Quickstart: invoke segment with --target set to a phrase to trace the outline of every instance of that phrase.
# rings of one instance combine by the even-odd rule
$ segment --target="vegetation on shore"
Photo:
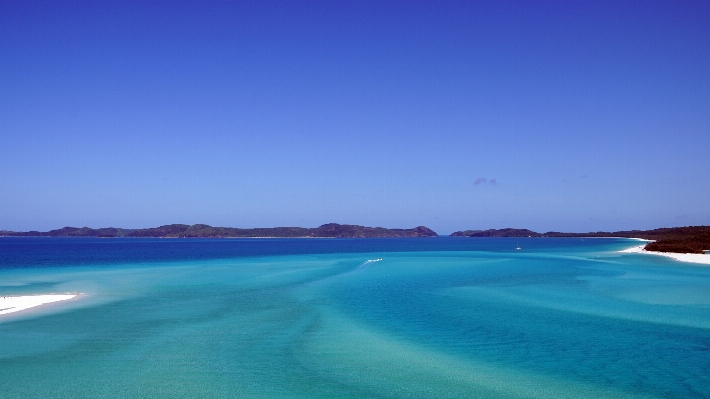
[[[701,254],[710,249],[710,226],[689,226],[685,227],[663,228],[651,230],[636,230],[609,232],[572,233],[554,232],[539,233],[525,229],[516,229],[508,228],[504,229],[472,230],[460,231],[450,235],[455,236],[482,237],[621,237],[646,239],[655,241],[646,245],[645,249],[649,251],[683,253],[697,253]]]
[[[251,238],[258,237],[281,238],[316,237],[367,238],[400,237],[423,237],[438,236],[435,232],[425,226],[420,226],[410,229],[391,229],[379,227],[368,227],[356,225],[344,225],[332,223],[322,225],[316,228],[289,227],[259,228],[248,229],[224,227],[214,227],[203,224],[188,225],[182,224],[176,224],[166,225],[154,228],[138,229],[106,228],[93,229],[87,227],[77,228],[72,226],[46,232],[33,231],[25,232],[0,231],[0,236],[32,236],[55,237],[144,237],[167,238],[219,238],[236,237]]]

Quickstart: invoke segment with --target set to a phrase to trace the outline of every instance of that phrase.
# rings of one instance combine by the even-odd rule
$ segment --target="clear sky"
[[[710,1],[479,1],[462,2],[314,1],[193,2],[153,1],[5,1],[0,2],[0,230],[45,230],[69,226],[142,228],[172,223],[201,223],[231,227],[316,226],[329,222],[408,228],[423,224],[443,235],[457,230],[514,227],[537,230],[590,231],[710,224]]]

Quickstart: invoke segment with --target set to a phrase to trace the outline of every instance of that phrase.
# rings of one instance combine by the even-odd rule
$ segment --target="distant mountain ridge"
[[[410,229],[391,229],[379,227],[368,227],[356,225],[344,225],[332,223],[322,225],[316,228],[289,227],[259,228],[248,229],[225,227],[215,227],[203,224],[188,225],[182,224],[174,224],[142,229],[104,228],[95,229],[87,227],[78,228],[74,227],[66,227],[45,232],[33,231],[26,232],[0,231],[0,236],[31,236],[54,237],[143,237],[166,238],[250,238],[261,237],[276,238],[325,237],[338,238],[374,238],[397,237],[432,237],[438,234],[423,225]]]
[[[436,237],[437,233],[423,225],[410,229],[394,229],[330,223],[314,228],[292,227],[254,228],[249,229],[225,227],[215,227],[203,224],[188,225],[184,224],[172,224],[153,228],[137,229],[109,228],[69,227],[43,232],[36,231],[20,232],[1,230],[0,236],[79,237],[142,237],[165,238],[252,238],[260,237],[271,238],[375,238],[398,237]],[[621,237],[655,240],[644,247],[650,251],[685,253],[701,253],[710,250],[710,226],[687,226],[685,227],[662,228],[651,230],[633,230],[610,232],[571,233],[557,232],[538,233],[531,230],[511,228],[480,230],[469,230],[454,232],[450,236],[483,237]]]
[[[650,230],[633,230],[610,232],[571,233],[555,232],[538,233],[530,230],[509,228],[501,229],[477,230],[468,230],[455,232],[450,236],[487,237],[615,237],[640,238],[656,241],[646,245],[645,249],[650,251],[684,253],[702,253],[710,249],[710,226],[687,226],[683,227],[661,228]]]

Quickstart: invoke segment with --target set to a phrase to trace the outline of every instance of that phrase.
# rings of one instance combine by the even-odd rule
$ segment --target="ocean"
[[[617,253],[640,243],[626,239],[533,238],[477,238],[455,237],[379,239],[163,239],[15,238],[0,238],[0,295],[7,296],[80,292],[79,298],[0,317],[0,398],[597,398],[710,398],[710,268],[652,255]]]

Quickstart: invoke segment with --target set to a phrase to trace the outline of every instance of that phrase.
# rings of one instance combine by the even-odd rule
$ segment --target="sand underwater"
[[[639,244],[628,239],[482,239],[445,237],[408,239],[161,239],[0,238],[0,296],[9,297],[45,295],[78,295],[73,298],[0,315],[0,397],[5,398],[625,398],[710,398],[710,268],[646,254],[617,252]]]

